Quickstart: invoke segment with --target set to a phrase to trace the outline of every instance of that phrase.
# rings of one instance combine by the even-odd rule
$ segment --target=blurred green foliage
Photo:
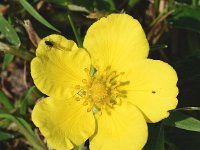
[[[149,124],[149,138],[144,150],[196,150],[200,149],[200,91],[199,93],[200,85],[200,0],[156,0],[152,1],[142,0],[61,0],[2,0],[0,3],[0,62],[1,72],[0,77],[1,81],[0,100],[0,149],[6,150],[13,149],[29,149],[44,150],[48,148],[37,128],[32,124],[30,116],[32,108],[37,100],[43,96],[33,85],[30,75],[29,63],[34,56],[37,43],[39,39],[53,33],[61,34],[70,39],[76,40],[80,46],[88,27],[96,20],[111,13],[120,13],[125,12],[131,15],[140,21],[145,31],[150,44],[150,58],[155,59],[160,59],[169,63],[176,69],[179,77],[178,86],[180,91],[178,96],[179,102],[178,109],[172,111],[170,117],[157,124]],[[28,20],[31,24],[27,25],[23,20]],[[83,145],[78,148],[76,149],[82,149]]]

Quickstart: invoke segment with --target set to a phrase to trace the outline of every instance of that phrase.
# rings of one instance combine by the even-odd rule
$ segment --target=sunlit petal
[[[113,69],[118,69],[131,62],[134,61],[146,58],[148,54],[149,48],[148,42],[145,35],[143,30],[140,24],[137,20],[126,14],[110,14],[107,18],[103,18],[91,25],[86,34],[84,42],[84,47],[90,52],[92,60],[93,60],[93,64],[104,68],[111,65]]]
[[[145,145],[147,138],[148,131],[147,130],[147,126],[144,118],[140,111],[133,105],[131,104],[123,103],[122,105],[118,106],[117,106],[113,109],[110,110],[110,112],[103,111],[101,116],[97,116],[97,121],[98,127],[96,132],[90,143],[90,149],[93,150],[141,150],[144,145]]]
[[[82,84],[82,80],[88,77],[87,73],[84,71],[85,67],[89,69],[90,65],[90,59],[88,54],[82,49],[77,48],[76,44],[72,41],[68,40],[63,37],[59,35],[50,35],[42,40],[39,44],[39,46],[36,51],[37,55],[31,62],[31,74],[34,82],[38,89],[44,93],[49,96],[53,96],[62,97],[60,96],[71,97],[76,91],[75,87]],[[54,48],[48,47],[44,41],[52,41],[57,44]],[[60,44],[65,47],[65,49],[61,49]],[[62,39],[59,42],[58,39]]]
[[[91,112],[87,112],[87,107],[83,106],[82,102],[74,100],[73,98],[69,99],[61,99],[49,97],[39,101],[35,106],[32,113],[32,120],[36,126],[40,129],[41,133],[45,136],[46,139],[48,144],[53,148],[58,149],[70,149],[75,145],[79,145],[86,141],[94,132],[95,128],[95,122],[93,114]]]
[[[158,60],[154,60],[146,59],[147,60],[140,61],[131,66],[133,68],[126,72],[127,76],[127,78],[131,81],[129,86],[127,86],[128,96],[128,100],[129,100],[139,108],[143,112],[145,116],[147,121],[152,122],[157,122],[169,116],[169,112],[167,111],[174,109],[177,105],[178,101],[177,100],[178,89],[176,85],[178,79],[175,70],[169,65],[168,64]]]

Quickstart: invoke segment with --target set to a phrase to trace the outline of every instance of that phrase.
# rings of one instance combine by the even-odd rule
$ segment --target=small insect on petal
[[[54,46],[54,42],[52,41],[45,41],[45,44],[49,47],[53,47]]]
[[[52,48],[54,48],[58,50],[65,51],[69,51],[71,50],[63,46],[58,43],[57,43],[53,41],[47,40],[43,43],[45,43],[47,47],[51,49]]]

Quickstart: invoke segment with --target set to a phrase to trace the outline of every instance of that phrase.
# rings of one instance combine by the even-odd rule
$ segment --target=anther
[[[106,71],[109,71],[111,68],[111,66],[107,66],[106,69]]]
[[[102,72],[102,76],[106,76],[107,72],[107,70],[105,70]]]
[[[75,98],[76,101],[80,101],[80,98],[78,97]]]
[[[93,107],[89,107],[88,109],[87,107],[87,112],[91,112],[92,108]]]
[[[117,104],[121,104],[122,101],[121,98],[117,98],[115,99]]]
[[[101,109],[105,109],[106,107],[106,106],[104,102],[101,106]]]
[[[95,66],[96,70],[99,70],[100,66],[99,68],[99,65],[97,65]]]
[[[80,89],[80,85],[76,85],[75,88],[76,89]]]
[[[82,82],[83,84],[87,84],[88,83],[86,79],[83,79]]]
[[[87,73],[89,73],[89,70],[86,68],[84,68],[84,71]]]
[[[117,76],[121,81],[121,78],[125,73],[126,72],[120,72]]]
[[[99,111],[98,115],[99,113],[99,116],[102,116],[102,111]]]
[[[88,105],[88,101],[84,101],[83,104],[84,106]]]

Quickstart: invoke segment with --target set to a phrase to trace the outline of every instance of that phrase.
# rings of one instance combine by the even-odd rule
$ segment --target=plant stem
[[[67,16],[68,18],[73,31],[77,42],[79,47],[83,47],[81,36],[79,34],[76,29],[73,21],[70,15],[68,14]]]
[[[4,51],[3,52],[12,54],[21,58],[25,60],[30,61],[35,57],[34,54],[31,53],[21,49],[17,49],[14,47],[1,42],[0,43],[0,51]]]

